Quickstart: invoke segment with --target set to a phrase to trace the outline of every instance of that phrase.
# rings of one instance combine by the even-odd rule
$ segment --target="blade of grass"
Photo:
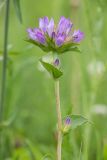
[[[4,32],[4,44],[3,59],[2,74],[1,90],[1,94],[0,107],[0,121],[2,121],[3,115],[4,100],[5,96],[6,81],[6,73],[7,59],[7,53],[8,55],[7,51],[8,39],[8,32],[9,24],[8,26],[9,22],[9,8],[10,0],[7,0],[6,3],[6,10],[5,17]]]
[[[5,96],[6,82],[6,74],[7,58],[7,54],[9,53],[7,53],[8,37],[9,21],[9,12],[10,0],[7,0],[6,2],[5,17],[4,32],[4,46],[3,59],[2,74],[1,89],[0,105],[0,124],[3,120],[4,104],[5,100]],[[1,130],[0,135],[0,149],[1,147],[0,152],[0,159],[3,159],[3,145],[2,147],[3,143],[3,135]]]
[[[0,5],[0,12],[3,7],[4,7],[6,0],[5,0],[1,2]]]
[[[22,22],[22,16],[21,11],[20,0],[13,0],[16,13],[18,18],[20,22],[21,24]]]

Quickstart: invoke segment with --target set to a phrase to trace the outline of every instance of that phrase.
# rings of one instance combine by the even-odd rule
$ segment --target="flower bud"
[[[54,62],[54,66],[58,67],[60,63],[60,61],[57,57]]]
[[[69,129],[70,131],[71,123],[71,118],[69,117],[67,117],[64,122],[64,125],[63,130],[62,130],[64,134],[68,133]]]

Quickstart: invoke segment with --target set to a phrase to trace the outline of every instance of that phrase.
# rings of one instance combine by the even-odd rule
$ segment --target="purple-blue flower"
[[[72,38],[73,42],[77,43],[81,41],[83,39],[84,35],[84,33],[79,30],[75,30],[72,36]]]
[[[37,45],[45,51],[47,52],[51,51],[59,53],[61,53],[72,50],[73,49],[74,51],[74,47],[78,48],[76,46],[84,37],[84,33],[79,30],[75,30],[73,33],[72,27],[73,29],[73,24],[70,19],[64,18],[66,17],[61,17],[59,21],[58,25],[55,25],[54,20],[52,17],[49,21],[48,17],[44,17],[39,19],[39,28],[31,28],[27,29],[29,39],[28,41],[36,45]]]
[[[34,28],[35,29],[30,29],[30,27],[27,31],[30,39],[31,39],[39,43],[44,44],[46,43],[45,37],[43,33],[38,29]]]
[[[65,120],[65,125],[69,126],[70,124],[71,126],[71,118],[69,117],[68,116]]]
[[[61,35],[65,34],[67,36],[71,30],[71,29],[73,25],[71,21],[69,20],[71,19],[66,19],[65,17],[61,17],[57,28],[57,34],[63,34]]]
[[[56,35],[55,39],[55,43],[57,46],[61,46],[64,42],[66,37],[66,35],[60,33]]]
[[[39,21],[39,28],[42,30],[40,31],[45,33],[43,34],[48,33],[49,37],[52,37],[52,34],[54,30],[54,22],[53,18],[49,19],[51,20],[49,21],[48,17],[43,17],[45,18],[40,18]]]

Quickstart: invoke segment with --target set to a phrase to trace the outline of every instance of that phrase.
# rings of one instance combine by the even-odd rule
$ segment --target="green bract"
[[[56,79],[57,79],[63,75],[63,72],[58,68],[51,64],[46,62],[41,59],[40,60],[40,61],[43,66],[50,74],[50,76],[51,74],[53,78]]]
[[[68,131],[70,131],[77,128],[78,127],[82,125],[83,125],[88,122],[88,121],[89,120],[84,117],[80,115],[69,115],[66,117],[70,117],[71,121],[71,124],[69,125],[65,125],[65,123],[62,129],[63,134],[66,134],[70,132]],[[64,118],[65,120],[67,119],[65,118]]]
[[[25,41],[29,42],[39,47],[45,52],[52,52],[50,51],[57,53],[57,54],[61,54],[69,51],[77,52],[81,52],[79,48],[76,46],[80,45],[76,43],[67,43],[59,47],[58,46],[54,46],[56,45],[52,42],[53,41],[48,38],[48,44],[49,45],[45,46],[42,44],[41,44],[38,42],[31,39],[26,39]]]

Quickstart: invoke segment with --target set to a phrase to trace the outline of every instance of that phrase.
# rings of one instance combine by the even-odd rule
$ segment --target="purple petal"
[[[47,27],[49,23],[49,21],[48,17],[43,17],[45,18],[40,18],[39,21],[39,28],[45,32],[47,31]]]
[[[57,31],[58,35],[60,32],[61,34],[64,33],[66,35],[68,35],[71,30],[71,29],[73,25],[70,20],[71,19],[66,19],[65,17],[61,17],[58,25]]]
[[[44,18],[44,22],[47,26],[49,24],[49,20],[48,17],[44,17],[43,20]]]
[[[45,44],[46,43],[45,36],[41,33],[43,32],[38,32],[36,33],[37,41],[41,43],[41,44]]]
[[[52,37],[54,40],[56,35],[55,32],[52,32]]]
[[[55,40],[57,45],[60,46],[64,43],[65,37],[65,35],[63,35],[59,34],[56,38]]]
[[[34,28],[33,31],[37,33],[37,32],[41,32],[39,28]]]
[[[72,36],[73,42],[76,42],[77,43],[81,41],[84,37],[84,33],[79,30],[75,30]]]
[[[58,26],[60,27],[64,22],[65,22],[66,18],[62,16],[60,19]]]
[[[47,28],[47,30],[49,37],[52,37],[52,33],[54,32],[54,21],[52,17]]]
[[[65,125],[70,125],[71,123],[71,118],[69,117],[67,117],[65,121]]]
[[[68,35],[71,30],[72,29],[73,23],[71,23],[71,22],[68,18],[68,22],[66,24],[66,34]]]
[[[32,29],[30,27],[27,31],[30,39],[34,40],[42,44],[45,44],[46,43],[45,38],[43,34],[40,30],[41,29],[36,28]]]
[[[29,28],[30,29],[27,29],[28,34],[30,39],[37,40],[37,38],[35,32],[34,33],[33,29]]]

